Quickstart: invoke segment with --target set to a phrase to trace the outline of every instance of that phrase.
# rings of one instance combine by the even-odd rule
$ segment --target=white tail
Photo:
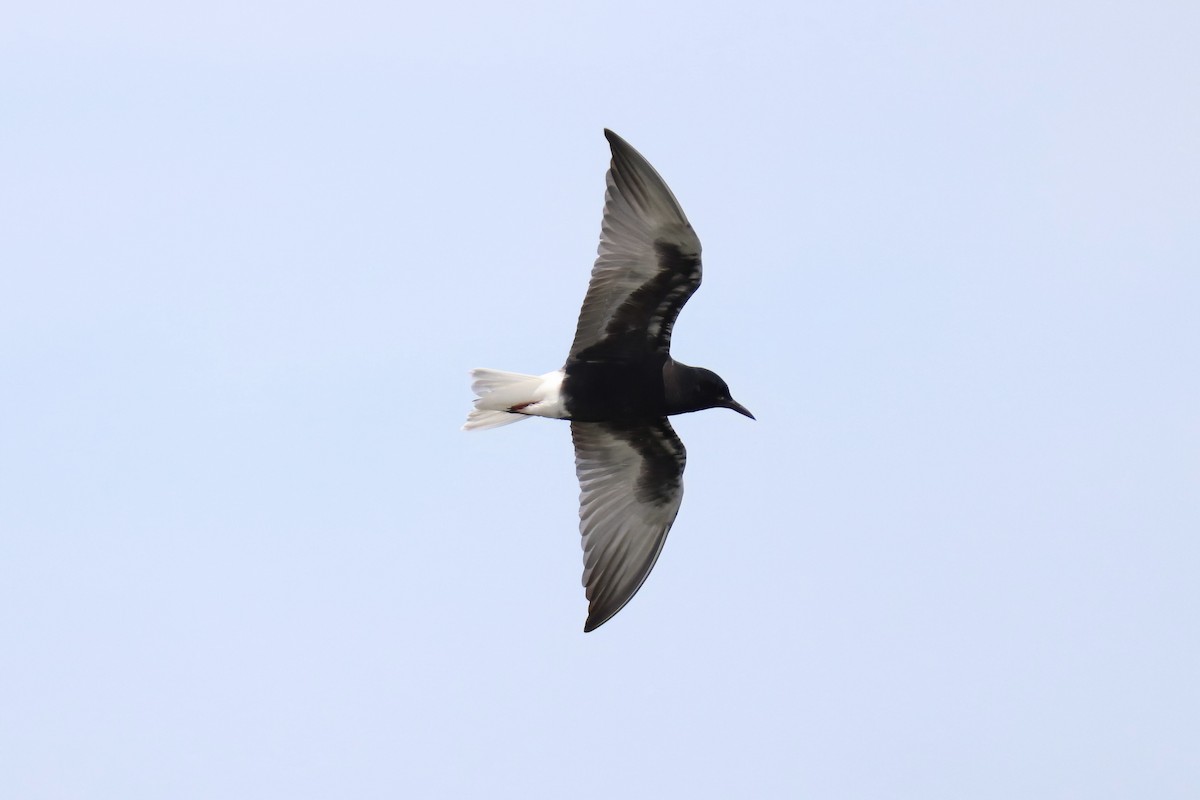
[[[469,412],[467,421],[462,427],[463,431],[478,430],[483,430],[498,427],[528,419],[528,415],[498,411],[476,410]]]
[[[478,396],[475,402],[475,408],[469,414],[462,430],[479,430],[497,427],[526,419],[530,415],[557,417],[566,416],[562,410],[558,390],[562,377],[561,371],[538,376],[488,369],[477,369],[472,371],[472,389]],[[514,408],[521,408],[521,413],[509,412]]]

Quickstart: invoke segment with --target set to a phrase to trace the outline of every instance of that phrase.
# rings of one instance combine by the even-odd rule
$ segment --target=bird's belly
[[[608,421],[654,419],[666,415],[661,365],[615,361],[580,361],[566,365],[562,391],[569,418],[578,421]]]

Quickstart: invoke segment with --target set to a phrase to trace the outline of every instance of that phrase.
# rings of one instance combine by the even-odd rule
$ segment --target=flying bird
[[[599,247],[573,341],[563,369],[537,376],[481,368],[472,371],[472,388],[477,397],[463,430],[488,429],[536,416],[569,420],[576,457],[576,470],[581,489],[580,524],[584,554],[583,582],[589,607],[585,633],[608,621],[629,602],[652,570],[681,505],[686,451],[667,418],[672,415],[717,407],[728,408],[753,419],[753,414],[732,398],[726,382],[712,371],[679,363],[669,353],[671,330],[681,309],[701,283],[701,243],[672,192],[650,163],[621,137],[605,129],[611,152]]]

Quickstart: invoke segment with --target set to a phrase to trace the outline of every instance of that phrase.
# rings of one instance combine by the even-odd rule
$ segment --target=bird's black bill
[[[725,407],[729,408],[753,420],[756,419],[752,413],[738,402],[733,400],[730,400]]]

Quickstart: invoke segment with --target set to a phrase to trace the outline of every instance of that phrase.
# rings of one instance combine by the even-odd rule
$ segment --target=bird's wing
[[[570,358],[669,350],[671,330],[681,308],[701,284],[701,246],[698,238],[668,186],[644,157],[617,135],[605,129],[612,153],[598,253],[570,352]]]
[[[592,631],[616,614],[635,594],[652,570],[681,504],[686,450],[666,418],[646,423],[571,422],[576,455],[576,470],[581,489],[580,525],[584,555],[583,581],[590,608],[584,631]]]

